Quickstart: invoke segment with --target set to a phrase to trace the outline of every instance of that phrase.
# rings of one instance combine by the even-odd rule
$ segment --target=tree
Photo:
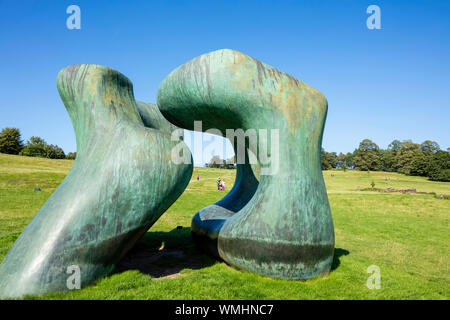
[[[345,155],[344,160],[346,168],[352,168],[354,167],[353,160],[353,153],[349,152]]]
[[[364,171],[375,171],[380,169],[380,165],[381,163],[379,153],[379,149],[378,145],[369,139],[365,139],[360,142],[358,149],[355,150],[353,161],[354,167],[359,170]]]
[[[411,174],[412,166],[412,161],[416,154],[420,152],[419,145],[420,144],[414,143],[410,140],[406,140],[401,143],[401,148],[396,152],[395,161],[395,166],[398,172],[409,175]]]
[[[411,160],[410,167],[410,173],[408,174],[422,176],[427,176],[428,174],[428,167],[430,159],[430,155],[423,151],[419,150],[417,150],[414,154]]]
[[[344,171],[346,170],[345,155],[341,152],[340,151],[339,155],[337,155],[336,159],[337,163],[336,167],[343,169]]]
[[[429,140],[427,140],[418,146],[419,150],[415,150],[414,155],[411,160],[410,167],[410,175],[429,176],[428,171],[430,162],[433,158],[433,154],[441,150],[437,142]]]
[[[236,160],[236,156],[233,156],[231,157],[224,162],[224,168],[229,169],[234,169],[235,167]]]
[[[47,153],[46,146],[47,144],[45,140],[41,138],[36,136],[32,136],[27,142],[25,146],[20,153],[21,155],[35,157],[47,157]]]
[[[381,148],[379,152],[380,156],[380,170],[390,172],[394,172],[396,171],[395,164],[395,160],[396,152],[388,149],[383,151]]]
[[[402,148],[402,144],[399,140],[395,140],[391,142],[386,150],[380,150],[381,170],[391,172],[397,172],[396,161],[397,152]]]
[[[337,167],[337,156],[336,152],[326,152],[326,155],[327,161],[333,169]]]
[[[322,170],[330,170],[332,168],[329,162],[325,151],[324,148],[322,148],[321,153],[321,166]]]
[[[36,136],[32,136],[27,142],[25,146],[20,153],[22,155],[34,157],[43,157],[53,159],[63,159],[66,157],[63,149],[56,145],[48,145],[46,141],[41,138]]]
[[[208,166],[211,168],[219,168],[224,164],[224,160],[219,157],[218,155],[214,155],[209,162]]]
[[[425,152],[432,153],[436,152],[440,150],[440,148],[437,142],[429,140],[425,140],[419,147],[421,151]]]
[[[378,145],[374,142],[369,139],[365,139],[360,142],[358,150],[365,152],[369,151],[373,151],[377,152],[379,149]]]
[[[337,155],[336,152],[326,152],[322,147],[321,154],[321,160],[322,170],[329,170],[333,168],[336,168],[338,163],[337,159]]]
[[[450,182],[450,152],[446,151],[439,150],[432,154],[427,168],[427,172],[430,180],[439,181]]]
[[[65,158],[65,154],[63,150],[59,146],[55,145],[45,145],[44,148],[46,152],[46,157],[52,159],[63,159]]]
[[[72,160],[76,159],[76,152],[70,152],[66,155],[66,159]]]
[[[388,150],[394,151],[392,152],[396,152],[401,149],[402,145],[402,144],[399,140],[395,140],[391,142],[391,143],[390,145],[389,143]]]
[[[6,127],[1,131],[0,136],[0,153],[12,154],[16,155],[19,154],[23,147],[23,143],[21,139],[21,137],[20,130],[16,128],[12,128]]]

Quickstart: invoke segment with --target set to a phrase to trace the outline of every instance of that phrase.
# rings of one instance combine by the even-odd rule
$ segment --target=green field
[[[200,209],[220,199],[226,194],[217,190],[215,181],[219,176],[227,182],[227,192],[231,189],[235,174],[234,170],[195,168],[192,179],[185,192],[157,222],[119,266],[115,274],[108,276],[81,290],[28,298],[59,299],[450,299],[450,258],[449,251],[450,235],[449,230],[450,200],[436,198],[434,194],[384,193],[361,189],[370,188],[372,180],[377,188],[384,189],[390,187],[397,189],[414,188],[422,192],[450,195],[450,183],[431,182],[423,178],[383,172],[323,171],[335,224],[336,246],[333,268],[328,277],[304,281],[277,280],[238,270],[210,258],[197,251],[190,238],[190,224],[192,216]],[[0,261],[28,223],[64,178],[73,162],[69,160],[53,160],[0,154]],[[367,268],[372,265],[379,266],[381,273],[381,289],[370,289],[365,285],[368,277]],[[198,173],[201,181],[194,181]],[[33,189],[40,188],[40,192]]]

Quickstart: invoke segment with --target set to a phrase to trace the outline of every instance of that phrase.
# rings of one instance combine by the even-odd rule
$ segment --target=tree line
[[[7,128],[2,129],[0,136],[0,153],[19,155],[34,157],[40,157],[54,159],[75,159],[76,155],[76,152],[70,152],[66,155],[63,150],[63,149],[56,145],[49,144],[42,138],[37,136],[33,136],[24,143],[21,138],[20,130],[16,128]]]
[[[364,139],[353,153],[345,153],[327,152],[322,148],[322,170],[329,170],[333,168],[344,169],[354,169],[362,171],[382,171],[403,173],[407,175],[424,176],[434,181],[450,182],[450,147],[445,150],[441,150],[437,142],[429,140],[424,141],[420,144],[407,140],[403,141],[395,140],[390,143],[387,149],[382,149],[374,142],[369,139]]]
[[[232,157],[226,160],[217,155],[214,155],[208,163],[205,163],[205,167],[210,168],[214,168],[231,169],[235,169],[235,156]]]
[[[427,140],[420,144],[407,140],[403,141],[395,140],[390,143],[387,149],[382,149],[374,142],[369,139],[365,139],[360,142],[359,147],[352,152],[345,153],[327,152],[322,148],[321,155],[322,170],[339,169],[345,170],[352,169],[363,171],[381,171],[402,173],[408,175],[423,176],[435,181],[450,182],[450,148],[442,151],[436,141]],[[63,149],[56,145],[49,144],[42,138],[34,136],[24,143],[21,138],[20,130],[16,128],[4,128],[0,134],[0,153],[56,159],[75,159],[77,152],[64,153]],[[225,160],[216,155],[204,166],[215,168],[225,168],[230,169],[235,168],[235,157]]]

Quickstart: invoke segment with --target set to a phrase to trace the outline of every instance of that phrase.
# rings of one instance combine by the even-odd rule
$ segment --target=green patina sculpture
[[[295,279],[306,279],[328,274],[332,264],[334,247],[334,232],[332,219],[321,168],[321,142],[327,110],[327,101],[321,93],[303,82],[291,76],[241,53],[230,50],[220,50],[197,57],[179,67],[164,79],[158,90],[158,106],[165,117],[172,123],[182,128],[194,130],[194,120],[202,120],[202,129],[217,128],[225,137],[227,129],[265,129],[278,134],[278,141],[259,144],[263,136],[258,136],[257,148],[249,143],[244,146],[258,158],[261,174],[258,182],[249,165],[244,163],[238,165],[237,182],[227,197],[217,203],[202,210],[194,216],[192,224],[193,237],[206,251],[219,256],[228,263],[239,268],[276,278]],[[276,170],[270,170],[266,160],[261,159],[261,155],[279,156]]]
[[[79,266],[82,286],[88,285],[96,279],[113,271],[116,264],[181,194],[186,187],[192,174],[192,161],[183,163],[173,161],[173,153],[183,142],[173,138],[172,134],[178,127],[193,130],[195,120],[201,120],[203,130],[217,129],[225,136],[230,129],[257,132],[256,143],[246,139],[234,143],[236,136],[230,136],[237,155],[243,150],[243,161],[238,163],[235,185],[225,198],[201,210],[194,216],[191,229],[194,240],[204,250],[238,268],[277,278],[294,279],[308,279],[329,273],[333,258],[334,244],[333,224],[320,164],[321,142],[327,110],[327,101],[321,93],[297,79],[241,53],[230,50],[219,50],[193,59],[175,70],[162,82],[158,91],[158,105],[134,101],[132,83],[123,75],[109,68],[95,65],[77,65],[62,69],[57,78],[58,90],[72,120],[77,140],[77,158],[69,174],[36,215],[15,243],[0,265],[0,298],[13,298],[25,295],[67,290],[68,267]],[[278,139],[264,138],[262,132],[275,135]],[[250,163],[250,158],[256,158],[258,163]]]
[[[171,160],[171,150],[181,141],[171,141],[171,134],[175,127],[166,121],[154,104],[141,103],[134,100],[132,84],[125,76],[109,68],[95,65],[77,65],[63,69],[59,74],[57,80],[58,89],[72,121],[75,130],[77,143],[77,156],[72,168],[65,179],[35,216],[18,239],[0,265],[0,298],[9,298],[67,290],[68,266],[79,266],[82,286],[88,285],[94,280],[113,271],[116,264],[124,255],[184,191],[192,174],[192,164],[174,164]]]

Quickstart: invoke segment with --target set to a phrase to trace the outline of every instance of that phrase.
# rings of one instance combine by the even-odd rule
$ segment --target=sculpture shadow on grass
[[[216,263],[225,262],[221,259],[217,260],[199,250],[191,236],[191,228],[187,227],[179,229],[175,228],[169,232],[148,232],[134,248],[122,259],[115,269],[114,273],[120,273],[132,270],[137,270],[154,278],[172,278],[180,275],[180,272],[185,269],[191,269],[195,270],[204,268],[212,265]],[[340,258],[349,254],[349,251],[341,248],[336,248],[334,251],[333,261],[331,272],[335,271],[340,265]]]
[[[148,232],[124,258],[120,261],[113,273],[119,273],[131,270],[137,270],[154,278],[170,278],[178,276],[183,269],[199,269],[210,266],[216,263],[216,260],[197,249],[191,237],[191,228],[183,228],[179,229],[175,228],[169,232]]]
[[[331,268],[331,272],[335,270],[339,267],[340,263],[340,258],[349,254],[350,253],[348,250],[340,248],[335,248],[334,252],[333,261]]]

